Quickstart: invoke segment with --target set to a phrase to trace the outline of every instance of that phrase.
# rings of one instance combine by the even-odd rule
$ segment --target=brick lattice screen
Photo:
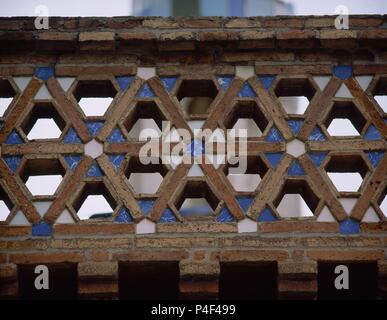
[[[386,16],[355,16],[350,18],[350,30],[336,30],[333,25],[334,17],[232,18],[163,19],[159,18],[50,18],[50,30],[34,30],[32,18],[0,18],[0,97],[13,98],[0,120],[0,197],[10,212],[0,223],[0,296],[11,297],[18,295],[17,264],[74,262],[78,264],[79,295],[83,297],[116,297],[118,290],[118,261],[178,261],[180,268],[180,296],[216,297],[218,293],[219,262],[273,261],[278,263],[280,297],[317,297],[317,263],[321,261],[374,262],[378,265],[379,297],[386,295],[386,213],[381,208],[387,192],[386,113],[375,97],[387,95]],[[260,174],[261,180],[253,192],[236,191],[227,177],[230,165],[199,164],[200,173],[191,173],[191,164],[162,164],[145,170],[138,161],[139,151],[145,144],[129,134],[139,118],[154,119],[161,130],[161,121],[169,121],[174,128],[192,131],[193,123],[200,123],[203,129],[231,129],[239,119],[251,118],[262,134],[247,139],[248,173]],[[77,213],[87,195],[102,194],[114,210],[113,214],[81,221]],[[137,193],[128,181],[129,174],[148,171],[160,173],[164,181],[153,195]],[[283,217],[277,209],[283,195],[299,193],[313,213],[310,217]],[[62,175],[62,181],[52,196],[33,196],[26,186],[29,176]],[[62,132],[58,139],[30,140],[28,136],[37,119],[52,118]],[[81,97],[108,96],[113,99],[104,115],[86,117],[79,104]],[[356,191],[339,191],[329,178],[328,172],[358,172],[363,181]],[[180,210],[183,200],[200,196],[207,199],[213,211],[211,215],[197,218],[187,216]],[[309,105],[303,114],[287,113],[279,97],[306,96]],[[335,119],[347,119],[359,133],[355,136],[336,137],[328,129]],[[211,101],[207,109],[197,114],[185,110],[180,102],[183,98],[204,96]],[[192,139],[192,156],[202,157],[202,146]]]

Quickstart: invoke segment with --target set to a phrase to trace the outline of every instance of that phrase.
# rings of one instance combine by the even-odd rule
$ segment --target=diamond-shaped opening
[[[65,174],[65,170],[59,160],[54,158],[48,159],[27,159],[26,163],[22,167],[20,174],[21,179],[22,179],[26,186],[33,196],[50,196],[54,195],[59,186],[62,181]]]
[[[212,102],[215,98],[218,92],[218,90],[212,80],[183,80],[178,89],[177,94],[177,98],[184,110],[186,114],[192,117],[199,117],[208,114],[208,110]]]
[[[383,77],[381,78],[380,78],[373,91],[373,94],[375,99],[384,112],[385,113],[387,113],[387,77]]]
[[[315,194],[309,186],[305,180],[296,180],[290,179],[285,181],[285,183],[281,191],[275,200],[274,204],[280,216],[285,218],[298,217],[308,217],[313,216],[319,202],[319,198]]]
[[[131,157],[126,167],[125,173],[127,178],[135,193],[140,194],[153,194],[157,192],[162,182],[168,171],[167,167],[161,163],[161,159],[157,158],[152,159],[153,163],[146,164],[142,163],[140,157]]]
[[[204,181],[188,181],[185,186],[182,193],[178,198],[175,204],[180,213],[184,217],[203,217],[212,215],[219,204],[219,200]]]
[[[235,158],[230,159],[228,164],[224,168],[224,172],[233,187],[236,192],[254,192],[258,186],[265,174],[267,173],[268,169],[267,165],[264,162],[259,156],[247,156],[242,159],[237,164]]]
[[[112,216],[117,204],[115,200],[109,191],[106,187],[103,182],[94,182],[87,182],[77,197],[73,204],[73,207],[77,213],[78,217],[82,220],[93,219],[109,218]]]
[[[385,217],[387,217],[387,186],[384,190],[384,191],[380,197],[378,202],[380,210],[381,210]]]
[[[11,85],[8,80],[4,79],[0,79],[0,117],[3,117],[7,109],[11,103],[16,93],[12,86]]]
[[[236,136],[238,136],[238,129],[243,129],[247,130],[247,137],[261,137],[268,124],[268,121],[260,108],[255,101],[238,101],[236,105],[232,109],[232,110],[227,116],[225,120],[225,125],[227,129],[236,129]]]
[[[316,92],[315,88],[309,80],[308,78],[289,78],[285,79],[281,79],[278,83],[275,89],[275,93],[279,100],[282,106],[288,114],[304,114],[309,104]]]
[[[116,96],[117,92],[110,80],[80,80],[77,85],[73,93],[75,98],[79,105],[82,110],[87,117],[92,116],[103,116],[106,112],[115,96]]]
[[[332,136],[359,136],[361,133],[367,121],[352,101],[336,101],[332,107],[327,117],[324,122],[328,132]]]
[[[360,188],[365,177],[369,169],[363,159],[360,155],[333,155],[329,160],[325,167],[328,176],[336,188],[340,192],[357,192]]]
[[[128,116],[124,122],[124,125],[127,131],[130,138],[137,140],[147,140],[147,137],[156,138],[160,136],[162,128],[162,122],[166,120],[165,115],[161,111],[157,104],[153,101],[139,101],[134,108],[130,111]]]
[[[13,208],[14,205],[13,204],[9,197],[1,185],[0,186],[0,222],[2,221],[6,221],[7,218]]]
[[[56,108],[50,103],[36,103],[33,107],[27,116],[24,120],[21,126],[23,131],[29,140],[46,139],[58,139],[61,135],[63,130],[65,129],[66,123],[58,112]]]

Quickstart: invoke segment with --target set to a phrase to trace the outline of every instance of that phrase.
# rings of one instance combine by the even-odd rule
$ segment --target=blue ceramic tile
[[[72,128],[70,128],[64,138],[63,142],[66,144],[72,144],[81,143],[81,141],[78,135],[74,129]]]
[[[266,138],[266,141],[271,142],[280,142],[284,141],[282,134],[279,131],[274,125],[270,130]]]
[[[126,141],[124,136],[122,134],[121,130],[119,128],[115,128],[112,133],[107,139],[109,143],[124,143]]]
[[[22,144],[24,143],[22,139],[18,133],[14,130],[9,134],[9,135],[5,142],[7,144]]]
[[[319,167],[324,160],[327,155],[327,153],[323,152],[309,152],[308,155],[314,164],[318,167]]]
[[[103,121],[89,121],[85,123],[87,124],[86,125],[88,130],[91,136],[94,137],[98,134],[102,127],[103,127],[104,123]]]
[[[324,134],[319,127],[315,127],[310,135],[308,139],[310,141],[325,141],[326,139],[325,135]]]
[[[122,91],[125,91],[131,84],[134,78],[133,76],[124,76],[120,77],[116,77],[116,79]]]
[[[163,83],[168,92],[170,92],[173,88],[176,83],[177,79],[177,77],[161,77],[160,79]]]
[[[225,208],[222,208],[219,214],[216,219],[217,222],[234,222],[235,220],[235,218],[233,217],[228,209],[229,208],[223,207]]]
[[[243,211],[246,213],[250,207],[254,200],[254,198],[252,197],[237,197],[236,199]]]
[[[271,86],[276,77],[277,76],[266,75],[268,76],[260,76],[258,77],[261,83],[266,90],[268,90]]]
[[[67,164],[71,171],[72,171],[76,168],[78,164],[81,160],[82,157],[78,155],[66,155],[68,156],[64,156],[64,158]]]
[[[165,223],[176,222],[176,218],[173,213],[171,209],[167,208],[163,213],[159,221],[161,223]]]
[[[272,222],[277,220],[276,216],[275,215],[269,208],[265,208],[260,215],[257,220],[259,222]]]
[[[334,66],[333,69],[333,74],[337,77],[343,80],[345,80],[351,77],[352,75],[352,68],[351,66],[347,66],[343,65],[344,66]]]
[[[189,154],[190,154],[194,157],[198,157],[204,154],[205,152],[205,146],[203,142],[199,140],[193,140],[192,143],[191,141],[187,147],[186,153]]]
[[[376,168],[382,159],[384,155],[384,151],[373,151],[369,152],[366,152],[367,155],[369,159],[372,164],[373,167]]]
[[[381,140],[382,138],[382,137],[379,132],[374,125],[370,125],[365,134],[364,137],[365,140],[371,140],[369,141],[376,140]]]
[[[239,97],[256,97],[256,95],[252,88],[251,87],[248,83],[245,83],[241,89],[238,94]]]
[[[92,165],[91,166],[87,172],[86,171],[86,176],[89,177],[99,177],[103,176],[103,174],[99,166],[96,161],[93,161]]]
[[[268,160],[274,169],[276,167],[282,158],[283,153],[266,153],[265,155]]]
[[[288,125],[292,132],[295,136],[299,133],[303,124],[303,120],[288,120]]]
[[[22,159],[22,156],[7,156],[3,158],[4,160],[7,164],[10,169],[14,172],[16,171]]]
[[[138,203],[144,215],[147,216],[149,214],[152,209],[155,202],[155,200],[138,200]]]
[[[45,81],[54,76],[54,68],[50,67],[39,67],[35,69],[34,76],[40,79]]]
[[[32,236],[51,236],[53,230],[52,225],[45,222],[39,222],[41,223],[33,224],[32,227]]]
[[[121,165],[125,157],[123,154],[117,154],[115,155],[109,155],[108,157],[110,161],[115,168],[117,170]]]
[[[360,232],[360,226],[359,222],[354,220],[350,218],[348,218],[340,222],[339,229],[340,233],[343,234],[359,234]]]
[[[155,97],[155,95],[153,91],[146,82],[139,91],[137,95],[138,97],[143,98],[151,98]]]
[[[288,175],[291,176],[300,176],[305,175],[305,173],[303,169],[298,161],[299,160],[294,160],[291,165],[289,169],[288,170]]]
[[[222,89],[222,90],[226,91],[231,84],[233,80],[233,77],[229,76],[219,76],[221,77],[217,77],[218,82],[220,85]]]
[[[132,223],[133,221],[133,219],[129,212],[126,208],[122,208],[118,214],[115,219],[115,222],[122,223]]]

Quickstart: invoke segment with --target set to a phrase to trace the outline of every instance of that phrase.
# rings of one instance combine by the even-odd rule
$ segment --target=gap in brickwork
[[[387,77],[381,77],[378,81],[372,93],[373,93],[375,99],[379,105],[382,109],[384,113],[387,113]]]
[[[321,262],[318,263],[318,299],[323,300],[329,299],[330,300],[335,300],[376,299],[377,295],[377,262],[342,262],[333,262],[335,263]],[[340,273],[335,273],[335,269],[341,265],[348,267],[348,289],[342,289],[338,290],[335,285],[335,280],[340,275],[344,275],[343,271],[337,271]],[[343,281],[338,282],[343,284]]]
[[[0,221],[5,221],[10,213],[13,207],[13,204],[9,197],[1,185],[0,186]]]
[[[175,300],[179,298],[179,284],[180,278],[179,263],[175,261],[158,261],[156,262],[119,262],[119,278],[118,282],[119,290],[119,300]]]
[[[0,79],[0,117],[3,117],[8,108],[12,101],[14,96],[17,94],[7,79]]]
[[[87,182],[74,202],[73,207],[77,213],[78,217],[82,220],[93,219],[106,218],[110,218],[112,215],[116,206],[116,202],[106,187],[103,182]]]
[[[292,179],[290,180],[286,180],[284,185],[280,193],[274,202],[276,208],[281,217],[287,218],[296,217],[306,217],[313,216],[319,202],[318,197],[314,193],[305,180],[296,180]]]
[[[387,217],[387,187],[386,187],[380,197],[378,202],[380,210],[381,210],[385,217]]]
[[[35,286],[35,280],[42,271],[35,272],[35,267],[38,265],[30,264],[24,264],[18,265],[18,276],[19,298],[29,300],[41,300],[39,299],[50,300],[77,299],[78,295],[78,280],[77,265],[74,263],[64,263],[46,264],[43,265],[48,267],[49,284],[48,289],[37,290]]]
[[[252,300],[272,300],[278,298],[277,262],[221,262],[220,265],[219,292],[219,299]]]

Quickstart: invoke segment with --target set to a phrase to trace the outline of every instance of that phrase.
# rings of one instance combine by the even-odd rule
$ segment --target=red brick
[[[182,27],[185,28],[217,28],[221,26],[220,22],[221,21],[217,19],[203,18],[195,18],[193,19],[184,19],[182,22]]]
[[[218,41],[233,40],[237,40],[238,36],[236,32],[218,31],[203,31],[199,33],[199,37],[200,41]]]

